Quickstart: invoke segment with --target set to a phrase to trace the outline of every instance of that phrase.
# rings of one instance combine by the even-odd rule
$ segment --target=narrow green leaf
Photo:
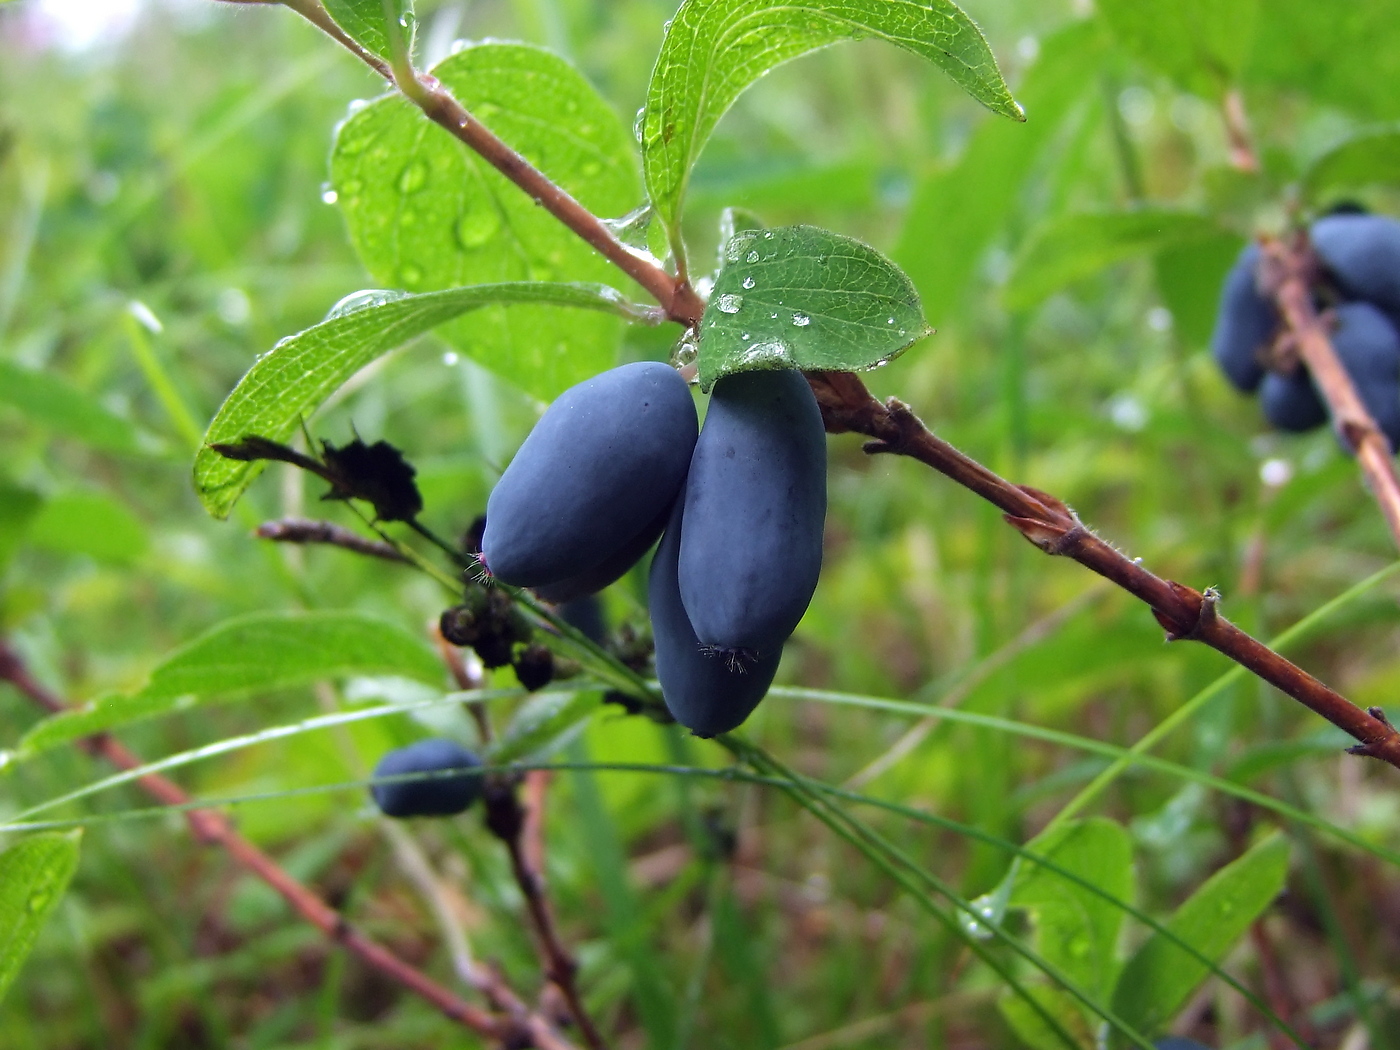
[[[0,360],[0,401],[20,411],[34,422],[100,450],[128,454],[143,451],[138,431],[132,423],[110,412],[95,399],[54,374],[25,368],[10,361]]]
[[[80,836],[76,834],[42,834],[23,839],[0,855],[0,1000],[2,1000],[32,948],[41,926],[65,893],[77,866]]]
[[[1116,975],[1116,948],[1124,912],[1113,901],[1089,892],[1081,885],[1041,866],[1023,866],[1010,898],[1010,906],[1026,910],[1032,916],[1038,950],[1096,996],[1107,996]],[[1110,819],[1096,818],[1059,828],[1031,842],[1027,848],[1061,868],[1095,884],[1111,897],[1131,901],[1133,890],[1131,843],[1127,831]]]
[[[119,565],[128,565],[139,561],[148,548],[146,526],[125,504],[110,495],[92,490],[73,490],[58,494],[48,499],[30,524],[28,541],[34,546],[63,553],[86,555],[99,561]]]
[[[615,290],[601,286],[516,282],[496,285],[478,285],[419,295],[384,292],[361,292],[342,301],[322,323],[281,341],[248,371],[212,420],[194,464],[195,487],[208,513],[225,518],[243,492],[262,469],[262,464],[227,460],[207,446],[214,443],[230,443],[250,434],[281,442],[293,435],[301,420],[309,416],[355,372],[383,354],[434,327],[483,307],[507,303],[547,304],[636,316],[636,311]]]
[[[1361,187],[1374,184],[1400,185],[1400,126],[1370,129],[1343,140],[1317,158],[1308,168],[1301,179],[1308,200],[1319,203],[1325,193],[1344,187]]]
[[[987,247],[1017,214],[1016,203],[1062,125],[1083,109],[1082,98],[1098,89],[1095,79],[1084,74],[1100,62],[1104,35],[1097,19],[1074,23],[1042,41],[1041,53],[1018,90],[1029,118],[1023,127],[999,120],[984,120],[957,164],[930,175],[917,185],[893,257],[910,275],[920,292],[929,317],[942,327],[953,312],[966,308],[965,290],[981,265]]]
[[[650,81],[642,126],[643,165],[649,196],[675,248],[679,252],[679,217],[691,168],[718,121],[743,91],[770,70],[787,61],[842,40],[876,36],[936,63],[972,96],[997,113],[1020,120],[1023,115],[1004,82],[987,42],[971,19],[950,0],[811,0],[800,7],[766,0],[685,0],[669,25]]]
[[[148,683],[135,694],[111,696],[88,706],[53,716],[33,727],[20,742],[20,749],[32,753],[88,735],[191,706],[195,701],[213,696],[237,696],[353,674],[394,674],[441,687],[444,674],[439,660],[426,643],[397,625],[355,612],[319,611],[290,613],[256,613],[221,623],[170,655],[155,668]]]
[[[1235,80],[1249,55],[1259,12],[1259,0],[1098,0],[1097,9],[1123,46],[1146,64],[1173,79],[1179,86],[1214,99]]]
[[[399,30],[405,45],[410,47],[416,25],[412,0],[391,0],[387,6],[384,0],[322,0],[327,11],[338,25],[366,50],[383,57],[390,57],[390,38],[386,18],[393,17],[399,19]]]
[[[489,282],[558,281],[607,282],[618,277],[611,265],[511,182],[400,96],[385,96],[354,112],[338,129],[331,159],[331,178],[354,245],[374,279],[386,287],[418,292]],[[475,116],[596,215],[615,216],[632,210],[641,195],[633,143],[626,127],[577,70],[560,57],[527,45],[490,43],[468,47],[434,67],[432,72]],[[535,309],[489,310],[467,322],[445,326],[442,334],[463,353],[541,398],[547,398],[615,363],[620,327],[615,319]]]
[[[42,497],[37,493],[0,480],[0,572],[4,569],[27,536],[31,524],[42,504]]]
[[[1123,261],[1219,235],[1219,226],[1209,217],[1164,209],[1148,208],[1129,212],[1074,214],[1051,221],[1031,236],[1019,254],[1003,294],[1006,305],[1012,309],[1027,309],[1064,287]]]
[[[734,372],[768,368],[852,371],[883,365],[930,331],[912,282],[887,258],[863,243],[816,227],[797,226],[737,233],[726,243],[724,261],[700,324],[699,379],[707,391],[718,378]]]
[[[1209,959],[1218,961],[1259,916],[1263,914],[1284,887],[1290,850],[1287,839],[1277,833],[1261,842],[1213,876],[1177,910],[1164,926]],[[1123,1020],[1144,1031],[1161,1031],[1210,972],[1206,966],[1155,932],[1130,959],[1119,976],[1113,999],[1113,1009]]]

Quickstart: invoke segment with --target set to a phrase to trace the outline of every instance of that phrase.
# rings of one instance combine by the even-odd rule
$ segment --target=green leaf
[[[1190,213],[1153,208],[1125,212],[1076,214],[1053,220],[1031,236],[1016,259],[1002,298],[1011,310],[1030,308],[1054,292],[1115,264],[1144,255],[1217,236],[1221,231],[1213,219]]]
[[[132,423],[111,413],[96,400],[56,375],[23,367],[10,361],[0,360],[0,400],[23,413],[32,421],[100,450],[127,454],[143,451],[138,431]]]
[[[1174,329],[1183,346],[1190,347],[1202,346],[1208,341],[1215,324],[1221,290],[1228,270],[1238,256],[1244,240],[1236,234],[1222,232],[1206,239],[1168,248],[1158,253],[1155,263],[1158,290],[1164,304],[1172,314]]]
[[[1017,995],[1007,992],[998,1001],[998,1009],[1019,1038],[1035,1050],[1066,1050],[1064,1041],[1027,999],[1031,998],[1067,1032],[1073,1036],[1078,1046],[1086,1050],[1093,1050],[1096,1044],[1092,1030],[1076,1000],[1066,992],[1046,984],[1027,984],[1023,994]]]
[[[90,490],[74,490],[56,495],[47,500],[30,525],[28,539],[33,546],[63,553],[85,555],[100,561],[117,565],[129,565],[140,560],[149,546],[145,525],[124,503],[104,493]]]
[[[1036,943],[1041,954],[1071,976],[1090,994],[1107,997],[1116,975],[1116,947],[1124,913],[1114,902],[1092,893],[1083,886],[1039,865],[1024,864],[1009,901],[1011,907],[1025,909],[1033,918]],[[1108,895],[1128,902],[1133,896],[1131,843],[1127,831],[1112,820],[1096,818],[1066,825],[1033,841],[1026,847],[1074,875],[1093,882]]]
[[[387,287],[419,292],[474,284],[530,280],[601,282],[617,279],[616,269],[512,183],[401,97],[388,95],[358,110],[338,129],[331,160],[331,178],[354,245],[375,280]],[[625,126],[576,69],[554,54],[517,44],[481,44],[462,50],[431,71],[482,122],[596,215],[621,215],[634,207],[641,196],[633,143]],[[535,309],[507,312],[492,308],[466,322],[446,326],[442,335],[468,356],[545,400],[615,363],[620,329],[617,320]]]
[[[23,839],[0,855],[0,1001],[4,997],[32,948],[41,926],[64,894],[76,869],[79,851],[79,834],[42,834]]]
[[[504,303],[547,304],[607,312],[627,317],[637,317],[637,309],[624,301],[617,291],[601,286],[518,282],[473,286],[417,295],[388,292],[361,292],[342,301],[325,321],[279,343],[247,372],[212,420],[194,464],[195,487],[208,513],[225,518],[243,492],[262,469],[262,464],[227,460],[207,446],[214,443],[232,443],[249,434],[282,442],[355,372],[383,354],[430,329],[471,311]]]
[[[970,94],[993,111],[1020,120],[1024,115],[1008,90],[984,37],[968,16],[949,0],[892,3],[887,0],[811,0],[799,6],[763,0],[685,0],[669,25],[650,81],[642,123],[643,165],[649,196],[679,256],[681,207],[691,168],[718,121],[743,91],[770,70],[787,61],[842,40],[876,36],[936,63]]]
[[[348,610],[286,613],[255,613],[221,623],[165,658],[152,672],[149,682],[135,694],[111,696],[91,705],[50,717],[32,728],[21,741],[20,750],[32,753],[94,733],[191,706],[196,700],[214,696],[237,696],[300,685],[320,679],[362,674],[393,674],[441,687],[444,672],[436,655],[424,641],[394,624]]]
[[[941,327],[955,311],[966,308],[965,290],[982,261],[986,248],[1017,214],[1017,201],[1023,196],[1022,189],[1039,169],[1037,162],[1056,139],[1056,131],[1082,107],[1080,100],[1098,88],[1095,78],[1086,76],[1084,70],[1098,66],[1104,45],[1103,34],[1096,19],[1072,24],[1042,41],[1041,54],[1018,90],[1029,118],[1023,127],[998,120],[984,120],[958,162],[951,168],[939,171],[918,183],[893,256],[916,283],[929,316]]]
[[[1266,839],[1211,877],[1164,925],[1178,938],[1194,946],[1204,957],[1218,961],[1259,916],[1263,914],[1284,887],[1290,850],[1287,839],[1277,834]],[[1136,952],[1120,974],[1114,994],[1113,1009],[1124,1021],[1145,1032],[1161,1031],[1208,975],[1207,967],[1156,932]]]
[[[6,567],[15,552],[26,538],[33,519],[42,505],[42,497],[31,490],[12,485],[0,479],[0,572]]]
[[[1259,11],[1259,0],[1098,0],[1097,9],[1123,46],[1146,64],[1173,79],[1180,87],[1212,98],[1217,97],[1234,82],[1250,53]]]
[[[1290,87],[1307,103],[1338,106],[1363,119],[1400,120],[1400,94],[1394,87],[1400,80],[1400,4],[1395,0],[1321,4],[1316,0],[1269,0],[1266,17],[1259,20],[1257,36],[1245,78],[1268,88]]]
[[[1349,137],[1331,148],[1315,160],[1304,173],[1302,181],[1307,199],[1319,203],[1326,192],[1342,187],[1361,187],[1374,184],[1400,184],[1400,127],[1392,126],[1384,128],[1374,128]]]
[[[516,761],[527,757],[552,753],[602,705],[602,693],[595,690],[578,692],[546,692],[533,695],[515,711],[500,738],[487,752],[489,760],[496,763]]]
[[[850,371],[871,368],[892,359],[930,331],[912,282],[887,258],[861,242],[816,227],[794,226],[738,232],[725,245],[723,265],[700,323],[699,380],[707,391],[719,377],[735,372],[768,368]]]
[[[412,0],[379,0],[323,0],[323,5],[334,20],[347,34],[368,51],[384,57],[390,57],[390,36],[386,18],[391,17],[398,19],[403,42],[410,50],[416,25]]]

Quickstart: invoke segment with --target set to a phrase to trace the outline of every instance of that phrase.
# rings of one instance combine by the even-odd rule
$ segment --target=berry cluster
[[[658,675],[667,707],[678,721],[703,737],[725,732],[743,723],[772,683],[784,644],[810,603],[820,570],[826,501],[824,429],[817,403],[800,371],[750,371],[717,381],[702,430],[686,382],[668,365],[645,362],[621,366],[571,388],[558,398],[533,429],[489,497],[481,560],[494,579],[533,589],[546,600],[565,603],[615,582],[661,537],[651,570],[649,596]]]
[[[1400,442],[1400,221],[1346,209],[1317,220],[1310,230],[1311,243],[1324,271],[1316,293],[1321,304],[1334,307],[1333,346],[1366,408],[1396,450]],[[1212,345],[1214,357],[1230,382],[1244,393],[1258,393],[1265,418],[1278,429],[1303,432],[1325,423],[1329,414],[1305,366],[1275,360],[1272,348],[1281,323],[1273,301],[1260,292],[1258,274],[1261,250],[1253,243],[1242,252],[1226,279]]]

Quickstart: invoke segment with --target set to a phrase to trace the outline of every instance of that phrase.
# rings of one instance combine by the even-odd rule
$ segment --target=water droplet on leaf
[[[464,249],[473,250],[481,247],[490,241],[500,227],[500,218],[494,209],[483,208],[468,212],[459,219],[456,225],[456,236],[459,243]]]
[[[743,305],[744,299],[742,295],[732,294],[722,294],[718,299],[716,303],[717,308],[720,312],[732,315],[738,313]]]

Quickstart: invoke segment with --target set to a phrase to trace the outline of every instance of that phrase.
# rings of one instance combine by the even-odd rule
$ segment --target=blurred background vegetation
[[[721,208],[740,204],[772,223],[820,223],[886,250],[915,278],[936,334],[867,379],[875,393],[902,397],[942,436],[1009,477],[1061,496],[1103,535],[1166,577],[1222,588],[1229,617],[1268,638],[1395,560],[1382,519],[1330,433],[1281,437],[1219,377],[1205,350],[1221,277],[1246,236],[1343,197],[1400,213],[1394,183],[1298,189],[1309,164],[1346,136],[1400,119],[1400,3],[1270,0],[1240,48],[1238,82],[1264,167],[1253,177],[1231,168],[1218,98],[1079,1],[968,0],[1030,119],[1022,126],[987,115],[932,66],[876,41],[845,44],[780,68],[743,96],[701,158],[687,213],[693,259],[711,258]],[[47,684],[75,703],[134,688],[172,648],[240,612],[299,608],[360,609],[421,633],[447,603],[433,581],[333,550],[272,548],[249,535],[257,521],[294,514],[353,521],[294,470],[271,469],[228,523],[209,520],[193,495],[188,465],[205,423],[254,358],[369,281],[324,193],[331,131],[352,101],[381,92],[373,75],[288,11],[183,0],[107,4],[24,0],[0,6],[0,626]],[[823,580],[780,670],[779,683],[954,706],[1004,721],[982,726],[933,723],[862,707],[771,696],[743,731],[804,773],[1027,843],[1108,760],[1016,733],[1027,724],[1129,746],[1230,667],[1206,648],[1166,645],[1147,609],[1073,565],[1045,559],[976,498],[912,462],[864,455],[854,437],[830,441],[830,509]],[[620,1045],[735,1048],[1014,1047],[993,976],[872,866],[770,788],[653,776],[580,772],[557,776],[550,802],[548,878],[588,1001]],[[9,1049],[474,1047],[473,1038],[342,954],[173,818],[120,817],[149,803],[124,787],[59,814],[109,816],[86,830],[78,875],[0,1011],[0,1046]],[[1162,917],[1272,826],[1292,845],[1287,891],[1224,965],[1293,1018],[1310,1018],[1318,1047],[1400,1047],[1400,871],[1383,857],[1181,777],[1138,767],[1089,807],[1130,833],[1137,906]],[[434,917],[399,867],[362,790],[293,794],[297,789],[360,779],[385,749],[426,732],[406,714],[262,745],[180,771],[196,797],[265,796],[232,809],[240,828],[372,933],[444,981],[453,980]],[[431,526],[454,535],[469,523],[541,405],[427,336],[359,376],[313,424],[318,437],[389,439],[416,463]],[[1400,849],[1400,801],[1394,771],[1342,755],[1345,739],[1287,699],[1249,679],[1233,682],[1165,741],[1158,754],[1282,799],[1382,850]],[[429,0],[418,7],[424,66],[465,37],[533,40],[571,58],[627,121],[641,105],[668,0]],[[503,854],[472,818],[412,830],[446,877],[473,949],[532,992],[541,980]],[[1350,600],[1291,654],[1360,705],[1389,703],[1400,686],[1400,580]],[[403,690],[390,681],[353,680],[228,703],[130,728],[122,737],[149,759]],[[1207,233],[1117,252],[1047,279],[1028,251],[1068,216],[1149,205],[1207,216]],[[607,707],[557,753],[578,760],[723,765],[720,749]],[[1010,855],[964,835],[870,810],[867,817],[970,899],[998,885]],[[12,815],[107,773],[80,751],[59,749],[11,769],[0,783],[0,815]],[[1272,1047],[1239,993],[1212,979],[1172,1026],[1219,1047]],[[42,713],[0,685],[0,746],[11,747]],[[606,594],[612,623],[645,625],[640,570]],[[622,356],[666,358],[675,329],[631,331]],[[466,720],[433,714],[434,728],[469,734]]]

